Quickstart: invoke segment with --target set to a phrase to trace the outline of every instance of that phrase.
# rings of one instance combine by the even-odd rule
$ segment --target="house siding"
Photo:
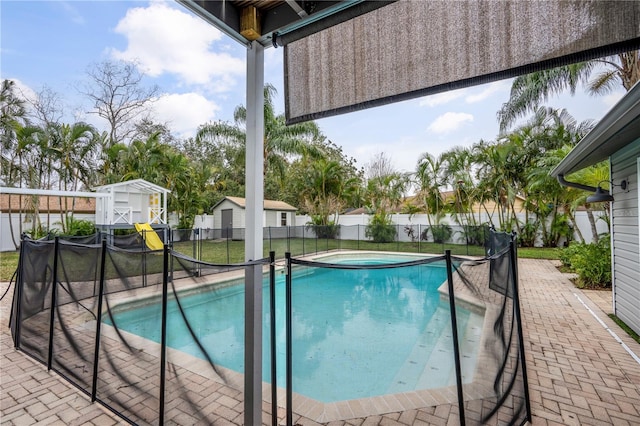
[[[614,284],[614,311],[617,316],[638,333],[640,333],[640,256],[639,249],[640,241],[638,207],[639,192],[638,181],[638,173],[640,154],[640,138],[639,138],[611,156],[611,176],[614,183],[619,184],[621,180],[628,179],[629,191],[625,192],[618,187],[614,187],[613,194],[616,200],[612,204],[612,221],[611,223]]]

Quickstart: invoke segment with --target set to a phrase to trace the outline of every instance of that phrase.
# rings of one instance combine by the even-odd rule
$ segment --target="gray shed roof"
[[[264,200],[264,205],[263,209],[266,210],[291,211],[297,211],[297,208],[294,207],[285,202],[281,201],[269,200]],[[246,202],[245,198],[238,197],[226,196],[226,197],[214,205],[213,209],[214,209],[223,202],[227,200],[235,204],[243,209],[247,208],[246,207]]]
[[[551,176],[556,177],[560,175],[566,175],[598,163],[607,159],[613,154],[640,137],[640,84],[636,84],[596,125],[561,162],[558,166],[551,171]]]

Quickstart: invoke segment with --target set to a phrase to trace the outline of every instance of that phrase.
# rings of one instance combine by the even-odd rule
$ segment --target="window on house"
[[[285,212],[281,213],[281,226],[287,226],[287,213],[283,213]]]

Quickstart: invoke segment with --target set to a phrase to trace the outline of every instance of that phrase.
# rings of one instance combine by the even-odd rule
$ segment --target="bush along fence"
[[[105,238],[98,244],[81,244],[56,238],[52,241],[23,240],[10,323],[15,348],[27,354],[68,380],[89,396],[132,424],[246,424],[244,401],[256,396],[256,387],[244,379],[245,335],[250,316],[245,307],[247,289],[253,288],[242,277],[256,266],[264,271],[264,281],[256,292],[262,301],[262,341],[250,356],[262,358],[261,404],[263,423],[294,425],[309,420],[319,423],[381,415],[390,412],[445,406],[459,424],[523,424],[531,420],[518,292],[516,243],[513,235],[490,233],[486,258],[473,261],[457,257],[447,250],[443,256],[393,258],[386,256],[364,262],[361,255],[337,261],[333,254],[312,260],[285,253],[285,262],[275,260],[275,254],[253,262],[237,264],[204,263],[168,247],[153,251],[131,250],[110,246]],[[403,350],[393,342],[399,338],[398,326],[409,317],[424,317],[423,323],[412,336],[399,335],[410,342]],[[377,384],[386,379],[383,389],[368,389],[363,393],[339,394],[354,382]],[[372,331],[358,335],[352,319],[357,317],[373,323]],[[430,288],[425,284],[431,274],[441,274]],[[391,394],[392,405],[374,403]],[[390,369],[390,358],[400,359],[396,370]],[[318,389],[328,388],[339,392],[317,395]],[[426,292],[436,292],[435,302],[426,298]],[[338,312],[331,306],[342,306],[346,311]],[[334,344],[337,335],[345,346]],[[323,367],[340,374],[324,373]],[[318,381],[330,379],[323,387]]]

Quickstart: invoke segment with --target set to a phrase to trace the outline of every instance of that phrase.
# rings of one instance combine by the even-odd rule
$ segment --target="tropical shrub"
[[[32,239],[35,240],[50,236],[55,236],[59,232],[55,229],[50,230],[46,227],[39,225],[35,227],[24,232]]]
[[[611,255],[609,238],[605,236],[596,243],[586,244],[581,243],[577,244],[572,244],[560,252],[560,258],[564,265],[568,267],[578,275],[576,282],[577,288],[605,288],[611,286]]]
[[[311,215],[311,221],[306,224],[306,228],[312,230],[315,234],[317,238],[326,239],[334,239],[339,235],[340,226],[333,221],[328,221],[328,224],[323,224],[323,218],[319,215]]]
[[[445,224],[438,224],[426,228],[421,234],[421,241],[428,241],[429,236],[428,235],[430,231],[433,237],[433,242],[441,244],[450,240],[453,234],[453,230],[449,225]]]
[[[65,235],[70,236],[86,236],[94,234],[96,230],[94,223],[88,220],[75,219],[74,217],[68,216],[65,221],[66,223],[65,229],[66,229]]]
[[[392,242],[395,240],[396,232],[396,227],[389,216],[385,214],[374,214],[371,219],[365,230],[365,236],[372,239],[375,243],[383,243]]]
[[[518,236],[518,242],[521,247],[534,247],[538,229],[538,225],[537,221],[535,222],[529,222],[523,225],[521,228],[520,234]]]
[[[463,229],[467,245],[483,246],[485,244],[485,240],[488,235],[488,228],[485,226],[463,225]]]

